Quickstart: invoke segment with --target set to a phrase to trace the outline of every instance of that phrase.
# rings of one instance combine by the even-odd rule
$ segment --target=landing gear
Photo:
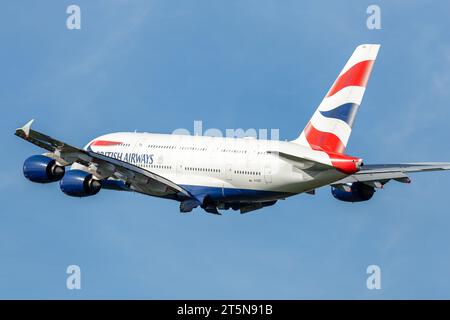
[[[207,212],[213,214],[220,215],[222,214],[218,211],[216,206],[212,205],[210,206],[202,206],[203,209]]]
[[[190,199],[180,202],[180,212],[182,213],[186,213],[190,212],[199,205],[199,202],[197,200],[193,199]]]
[[[203,204],[201,207],[207,212],[213,214],[221,215],[217,209],[217,203],[213,201],[208,197],[205,197]]]
[[[232,209],[236,211],[239,210],[241,214],[242,214],[260,209],[264,207],[270,206],[276,204],[277,200],[266,201],[262,202],[241,202],[237,201],[233,202],[219,202],[215,201],[208,197],[205,197],[202,205],[199,200],[191,198],[180,202],[180,212],[185,213],[191,212],[195,208],[199,206],[208,213],[212,214],[221,215],[218,209],[223,210],[227,210]]]

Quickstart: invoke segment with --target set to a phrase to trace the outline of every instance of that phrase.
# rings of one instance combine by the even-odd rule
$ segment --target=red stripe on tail
[[[362,61],[356,64],[349,69],[343,74],[337,78],[327,95],[329,97],[340,91],[342,89],[349,86],[355,86],[366,87],[367,82],[371,72],[374,60],[365,60],[367,61]]]
[[[339,138],[335,135],[331,133],[319,131],[309,122],[304,131],[305,136],[312,149],[317,150],[327,151],[335,153],[343,153],[345,149],[345,146]]]

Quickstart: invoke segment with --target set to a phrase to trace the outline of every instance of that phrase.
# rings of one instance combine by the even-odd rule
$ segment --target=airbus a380
[[[16,135],[46,150],[44,154],[34,155],[25,160],[23,170],[25,177],[34,182],[43,183],[59,182],[61,190],[67,195],[77,197],[93,196],[103,189],[130,191],[178,201],[181,212],[189,212],[198,206],[210,213],[219,214],[219,210],[234,209],[244,213],[273,205],[279,200],[302,193],[314,194],[315,189],[326,186],[331,186],[332,195],[339,200],[350,202],[365,201],[371,199],[376,189],[382,188],[390,180],[406,183],[410,182],[408,173],[450,169],[450,163],[416,163],[367,165],[358,157],[347,155],[345,151],[359,107],[361,103],[371,71],[380,47],[376,44],[365,44],[357,47],[298,138],[292,141],[277,141],[252,139],[127,132],[106,134],[92,140],[83,148],[77,148],[31,129],[33,120],[15,131]]]

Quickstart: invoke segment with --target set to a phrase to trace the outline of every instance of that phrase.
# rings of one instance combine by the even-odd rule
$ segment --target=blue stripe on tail
[[[320,111],[320,112],[324,117],[331,118],[339,119],[345,122],[351,127],[353,125],[355,118],[359,105],[355,103],[346,103],[335,108],[327,111]]]

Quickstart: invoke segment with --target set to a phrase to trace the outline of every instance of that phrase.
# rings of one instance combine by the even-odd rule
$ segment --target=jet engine
[[[341,188],[331,187],[331,191],[333,196],[337,199],[342,201],[351,202],[360,202],[370,200],[375,192],[374,188],[360,182],[356,182],[349,185],[349,191]]]
[[[73,170],[69,170],[60,181],[60,187],[62,191],[66,194],[70,196],[77,197],[84,197],[91,196],[96,194],[101,190],[102,184],[100,180],[94,179],[93,175],[87,172],[80,170],[75,169]]]
[[[59,180],[64,176],[65,170],[65,166],[59,166],[54,159],[43,155],[35,155],[26,159],[23,166],[23,173],[26,178],[33,182],[40,183],[46,183],[55,182]]]

